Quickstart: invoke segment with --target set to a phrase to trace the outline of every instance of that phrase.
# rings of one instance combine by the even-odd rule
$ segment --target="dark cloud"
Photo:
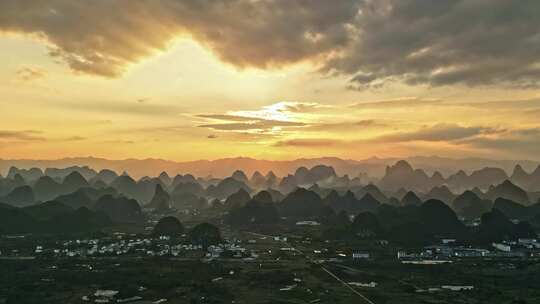
[[[248,143],[267,142],[279,138],[279,135],[266,132],[228,132],[230,133],[225,133],[220,137],[224,140],[228,140],[232,142]]]
[[[6,140],[29,141],[42,141],[46,140],[42,135],[41,137],[42,132],[34,130],[19,130],[15,131],[11,130],[0,130],[0,140]]]
[[[226,114],[200,114],[195,117],[207,119],[213,121],[220,121],[218,122],[199,125],[198,127],[222,131],[268,131],[276,127],[299,127],[307,125],[301,122],[288,121],[268,119],[238,115]]]
[[[438,105],[444,103],[439,99],[428,98],[410,97],[403,97],[401,98],[389,99],[385,100],[373,101],[361,102],[351,105],[351,107],[362,109],[363,108],[391,108],[400,107],[423,106]]]
[[[197,117],[201,118],[217,120],[226,121],[253,121],[254,119],[255,118],[241,116],[224,114],[199,114],[201,115],[197,115]]]
[[[80,136],[73,136],[63,139],[65,141],[80,141],[87,140],[88,138]]]
[[[206,137],[209,139],[214,139],[218,138],[218,136],[213,134],[211,134]]]
[[[486,109],[486,108],[502,110],[525,110],[536,109],[540,107],[540,99],[536,98],[530,99],[505,100],[498,100],[482,102],[478,102],[458,103],[452,105],[456,105],[477,108]]]
[[[114,113],[126,115],[131,115],[150,116],[157,115],[164,116],[162,115],[171,116],[177,115],[181,112],[178,107],[171,105],[152,103],[128,102],[109,101],[109,102],[100,101],[95,102],[73,103],[68,103],[56,104],[61,107],[87,112],[108,113]]]
[[[282,102],[283,108],[281,111],[284,112],[301,113],[305,113],[315,111],[323,108],[327,108],[331,107],[327,105],[323,105],[316,103],[312,103],[292,102]]]
[[[357,89],[379,87],[393,81],[434,86],[460,84],[471,86],[499,84],[523,87],[537,87],[540,76],[540,39],[537,34],[540,23],[540,2],[533,0],[514,1],[500,0],[347,0],[339,1],[317,0],[184,0],[140,1],[118,0],[71,1],[67,0],[32,1],[4,0],[0,2],[0,31],[31,34],[47,41],[50,48],[50,55],[62,59],[75,71],[110,77],[116,76],[123,72],[126,66],[167,47],[174,38],[182,34],[189,35],[211,50],[224,61],[239,67],[266,67],[280,66],[305,60],[313,60],[321,63],[321,72],[349,75],[351,79],[350,87]]]
[[[419,151],[426,151],[419,142],[443,142],[447,144],[446,148],[456,152],[462,151],[469,154],[473,151],[485,153],[499,157],[520,157],[537,160],[540,153],[540,128],[536,127],[523,129],[502,129],[478,127],[463,127],[455,125],[436,125],[431,127],[426,127],[415,132],[397,133],[379,137],[354,140],[345,140],[330,138],[297,138],[275,142],[274,146],[312,149],[317,148],[325,149],[332,148],[345,150],[364,147],[364,149],[375,148],[380,149],[385,146],[394,147],[398,145],[415,153]]]
[[[320,138],[316,139],[309,139],[305,138],[303,139],[295,139],[279,141],[274,144],[274,146],[279,147],[290,147],[307,148],[326,147],[342,145],[345,143],[341,140]]]
[[[126,65],[167,47],[169,42],[179,34],[187,33],[215,52],[221,59],[240,67],[250,66],[261,67],[278,66],[320,56],[347,44],[349,31],[347,26],[355,17],[360,4],[353,0],[333,2],[325,0],[298,1],[280,0],[232,0],[140,1],[118,0],[71,1],[67,0],[33,1],[5,0],[0,2],[0,30],[33,34],[44,38],[51,44],[50,55],[62,59],[75,71],[110,77],[118,76],[124,70]]]
[[[438,124],[431,126],[426,126],[418,130],[410,132],[398,132],[372,138],[353,140],[327,139],[325,138],[314,139],[308,138],[302,138],[283,141],[279,141],[274,145],[279,146],[313,147],[336,146],[334,145],[344,146],[348,146],[376,144],[388,144],[418,141],[437,142],[447,142],[462,141],[484,135],[488,135],[497,134],[502,132],[506,132],[506,130],[487,127],[465,127],[454,124]]]
[[[518,2],[502,0],[443,0],[435,1],[413,0],[389,0],[371,1],[365,0],[355,24],[358,33],[354,41],[340,56],[327,63],[326,69],[335,71],[339,73],[356,75],[351,80],[352,86],[360,89],[380,86],[393,81],[401,81],[411,84],[427,84],[432,86],[462,84],[470,86],[500,84],[524,87],[537,86],[540,74],[539,58],[540,50],[540,40],[538,36],[538,29],[540,25],[540,2],[532,0]]]
[[[529,110],[527,113],[527,114],[532,116],[535,117],[540,117],[540,108],[532,110]]]
[[[396,142],[419,141],[451,141],[463,139],[485,134],[491,134],[504,131],[495,128],[487,127],[480,127],[476,126],[470,127],[465,127],[455,124],[436,124],[436,125],[424,127],[416,131],[410,132],[393,133],[388,135],[384,135],[377,138],[373,141],[386,142]]]
[[[388,126],[388,123],[383,121],[370,119],[353,121],[311,123],[307,123],[294,121],[287,121],[257,118],[239,115],[221,114],[201,114],[196,117],[219,121],[220,122],[198,125],[201,127],[224,131],[267,131],[275,127],[282,127],[297,130],[301,130],[303,132],[311,132],[315,131],[320,132],[357,132],[362,129],[384,128]],[[288,112],[303,113],[311,111],[317,108],[324,108],[327,106],[316,104],[291,102],[286,104],[287,106],[280,107],[277,112]],[[288,108],[289,104],[292,108]]]
[[[484,149],[488,151],[507,153],[509,155],[519,155],[525,157],[530,157],[537,160],[540,153],[540,128],[530,128],[528,129],[507,130],[509,131],[494,137],[488,136],[479,137],[472,139],[464,139],[455,143],[479,149]]]
[[[301,129],[304,131],[317,131],[340,132],[358,132],[365,129],[384,128],[390,125],[386,122],[375,120],[370,119],[368,120],[351,121],[345,122],[325,123],[311,124]]]

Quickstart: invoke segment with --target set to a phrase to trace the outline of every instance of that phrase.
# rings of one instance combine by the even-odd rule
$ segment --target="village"
[[[536,265],[540,257],[540,243],[535,239],[519,239],[509,242],[494,243],[488,248],[467,246],[452,239],[441,239],[439,244],[423,247],[401,248],[385,240],[362,240],[350,241],[319,239],[306,232],[303,236],[297,231],[273,235],[224,229],[224,242],[215,245],[205,246],[190,243],[184,235],[177,236],[121,233],[92,237],[61,239],[40,238],[29,235],[21,236],[3,236],[0,263],[31,262],[43,266],[43,273],[39,284],[54,284],[57,276],[66,271],[92,277],[101,273],[130,272],[140,268],[151,267],[152,275],[166,275],[179,264],[215,269],[204,276],[208,286],[227,286],[238,289],[247,281],[269,276],[271,282],[252,288],[270,288],[275,297],[287,299],[307,297],[313,301],[320,301],[334,297],[336,293],[345,293],[349,290],[374,297],[381,293],[402,295],[404,289],[409,290],[406,295],[422,295],[426,297],[444,297],[451,294],[461,294],[465,297],[472,292],[485,293],[489,288],[478,283],[473,272],[459,280],[454,272],[468,272],[487,265],[496,273],[515,272],[527,265]],[[77,292],[79,301],[83,303],[136,303],[143,300],[152,300],[144,303],[161,303],[179,294],[167,295],[157,291],[147,279],[134,276],[129,282],[109,284],[99,283],[99,279],[94,278],[89,288],[82,288]],[[432,277],[439,271],[451,273],[445,278]],[[200,298],[208,297],[206,292],[201,291]],[[415,271],[415,276],[406,275],[410,271]],[[126,293],[124,285],[132,286]],[[187,278],[191,277],[189,273],[182,273]],[[245,289],[244,293],[249,294],[251,290]],[[393,279],[397,274],[399,281]]]
[[[437,263],[450,262],[454,259],[469,258],[485,259],[498,258],[540,258],[540,242],[536,239],[519,239],[494,243],[488,248],[468,246],[458,242],[454,239],[441,239],[439,244],[417,248],[403,248],[392,246],[385,240],[376,240],[372,242],[365,242],[366,248],[355,247],[345,243],[340,249],[335,245],[343,242],[328,240],[314,240],[308,236],[303,237],[282,235],[274,236],[252,233],[240,234],[219,244],[209,246],[205,248],[199,244],[191,244],[185,240],[185,235],[175,238],[165,235],[155,236],[121,233],[114,233],[113,235],[97,238],[84,238],[52,241],[48,240],[43,242],[38,239],[25,240],[23,248],[4,245],[0,250],[0,258],[42,258],[47,257],[64,258],[75,257],[79,258],[120,256],[127,257],[176,257],[200,259],[240,259],[244,260],[269,259],[278,259],[283,255],[293,256],[298,254],[297,249],[321,262],[341,262],[362,260],[387,259],[386,255],[382,256],[377,254],[384,248],[385,252],[395,250],[395,259],[404,263]],[[12,244],[22,243],[26,236],[4,236],[3,238]],[[296,243],[296,248],[289,244]]]

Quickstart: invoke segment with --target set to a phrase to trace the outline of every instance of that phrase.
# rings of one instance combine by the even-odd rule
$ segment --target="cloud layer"
[[[466,127],[455,124],[446,124],[442,123],[440,124],[436,124],[432,126],[427,126],[413,132],[409,132],[395,133],[381,136],[375,139],[376,141],[389,142],[425,141],[431,141],[435,142],[440,141],[451,141],[469,138],[479,135],[493,134],[499,132],[498,130],[488,127],[480,127],[476,126],[470,127]]]
[[[232,0],[202,1],[198,0],[184,1],[165,0],[161,1],[137,1],[121,0],[112,2],[107,0],[85,1],[58,0],[23,2],[16,0],[8,0],[0,2],[0,30],[33,34],[48,41],[51,46],[51,55],[63,59],[75,71],[111,77],[116,76],[122,72],[127,64],[135,62],[157,50],[165,49],[171,40],[181,34],[189,35],[214,51],[222,60],[241,67],[248,66],[264,67],[278,66],[314,57],[345,45],[348,41],[347,23],[354,18],[359,4],[354,1],[341,1],[336,3],[323,0],[307,1],[290,1],[286,0],[268,1]]]
[[[359,32],[352,46],[339,58],[329,63],[328,67],[344,73],[355,74],[352,83],[359,88],[384,85],[387,81],[400,80],[410,84],[428,84],[433,86],[455,84],[464,84],[469,86],[499,84],[506,84],[524,87],[537,86],[540,73],[540,67],[538,57],[540,49],[540,38],[537,30],[540,24],[540,3],[536,1],[523,1],[517,2],[501,0],[450,0],[434,1],[412,0],[384,0],[380,1],[366,1],[362,11],[357,19],[356,27]]]
[[[41,141],[46,139],[40,135],[42,132],[34,130],[0,130],[0,140],[5,140],[28,141]]]
[[[39,67],[24,66],[22,67],[16,71],[16,74],[17,78],[23,81],[31,81],[39,79],[45,77],[47,74],[47,72]]]
[[[351,88],[360,89],[383,86],[394,81],[435,86],[461,84],[470,86],[500,84],[522,87],[537,87],[540,74],[540,37],[537,32],[540,25],[540,2],[532,0],[516,1],[496,0],[443,0],[435,1],[413,0],[350,0],[338,1],[316,0],[186,0],[140,1],[118,0],[71,1],[67,0],[31,1],[5,0],[0,2],[0,31],[29,34],[49,43],[50,55],[64,60],[74,71],[109,77],[119,76],[127,66],[168,47],[171,41],[180,35],[190,36],[211,50],[222,60],[236,66],[265,68],[290,64],[305,60],[316,62],[324,73],[335,73],[351,76]]]

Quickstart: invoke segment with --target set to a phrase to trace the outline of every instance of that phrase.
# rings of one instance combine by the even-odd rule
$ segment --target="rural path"
[[[337,275],[321,264],[315,261],[309,256],[305,253],[294,246],[290,246],[292,245],[287,242],[283,242],[288,246],[308,260],[310,262],[319,265],[323,271],[324,271],[337,281],[343,285],[348,289],[358,296],[366,303],[371,304],[375,304],[375,303],[357,290],[337,276]],[[258,233],[252,232],[246,232],[253,235],[265,237],[274,238],[274,236],[266,235]]]

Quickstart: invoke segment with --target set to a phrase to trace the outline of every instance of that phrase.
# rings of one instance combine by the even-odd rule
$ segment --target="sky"
[[[136,158],[160,158],[181,161],[243,156],[266,159],[287,159],[328,156],[355,159],[425,155],[540,160],[540,1],[474,0],[341,0],[183,0],[142,1],[4,0],[0,2],[0,94],[0,159],[53,159],[66,157],[91,156],[113,159]]]

